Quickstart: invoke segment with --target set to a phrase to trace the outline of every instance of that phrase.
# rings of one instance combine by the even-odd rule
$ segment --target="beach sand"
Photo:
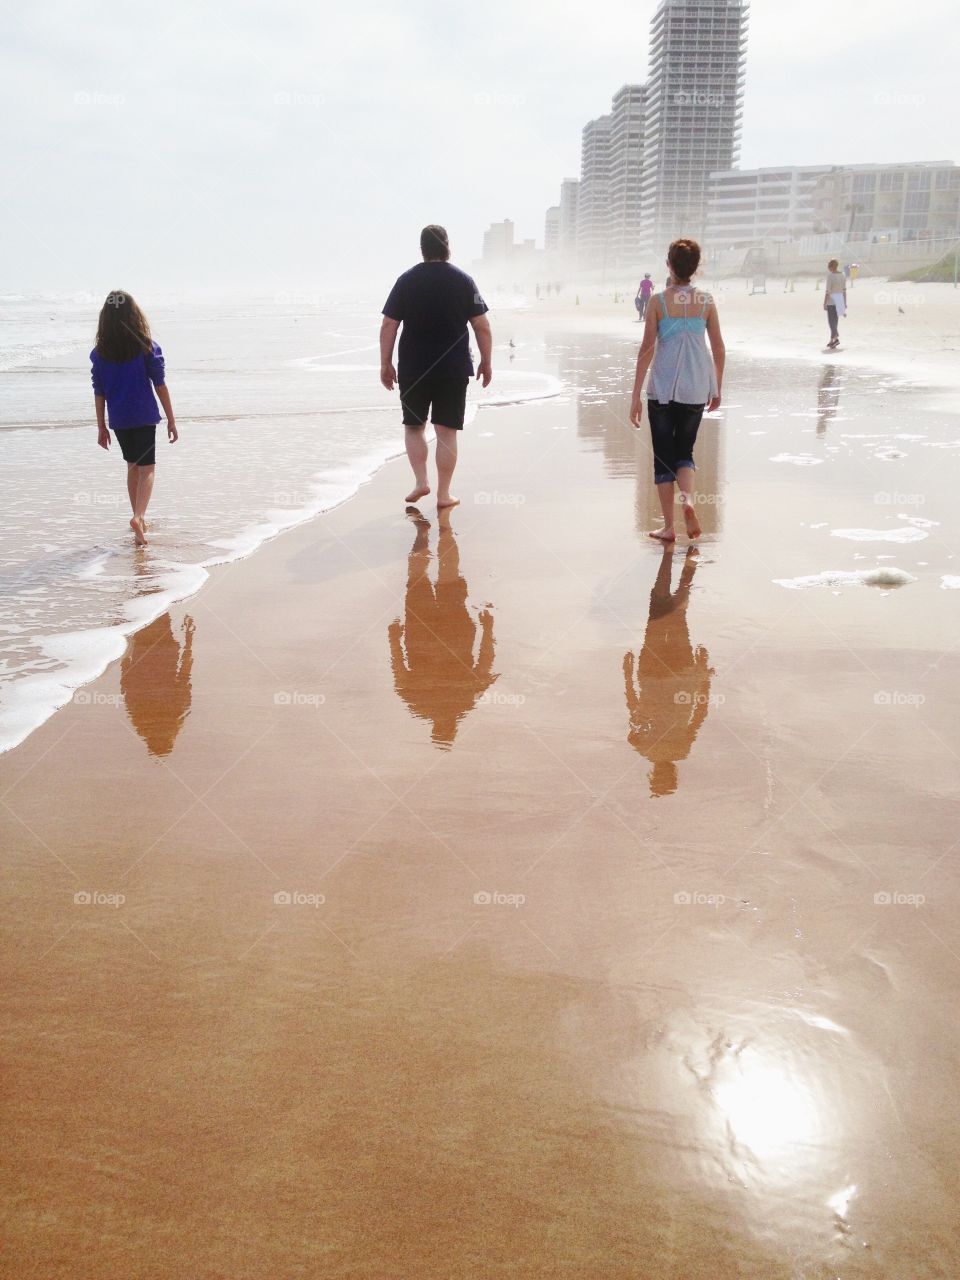
[[[703,540],[664,552],[646,536],[656,511],[647,439],[625,423],[635,329],[560,311],[510,321],[520,350],[539,324],[571,390],[557,400],[482,411],[464,434],[456,511],[405,513],[406,461],[391,462],[350,502],[214,573],[202,591],[133,639],[127,656],[0,762],[4,847],[5,1273],[15,1276],[231,1280],[303,1277],[908,1278],[958,1275],[960,885],[956,859],[957,688],[955,426],[909,378],[842,361],[731,357],[722,416],[704,421],[697,452]]]

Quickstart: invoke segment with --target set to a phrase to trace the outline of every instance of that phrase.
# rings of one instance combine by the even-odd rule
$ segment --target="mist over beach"
[[[0,310],[0,807],[4,855],[3,1274],[42,1277],[544,1277],[928,1280],[959,1274],[957,740],[960,429],[960,198],[949,7],[685,0],[575,6],[305,5],[77,9],[55,0],[11,17],[4,46]]]

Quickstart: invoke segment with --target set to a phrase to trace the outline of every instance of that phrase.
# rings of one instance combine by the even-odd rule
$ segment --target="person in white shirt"
[[[847,310],[847,293],[845,276],[839,269],[839,261],[833,258],[828,264],[823,307],[826,311],[830,330],[830,340],[827,348],[833,350],[839,346],[838,319],[845,317]]]

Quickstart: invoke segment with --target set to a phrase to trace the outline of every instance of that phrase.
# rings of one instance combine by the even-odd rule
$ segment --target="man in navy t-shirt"
[[[428,451],[424,433],[428,417],[435,429],[438,479],[437,508],[456,506],[459,500],[450,494],[450,484],[457,460],[457,432],[463,429],[467,386],[474,372],[466,324],[472,325],[481,354],[476,375],[485,388],[491,381],[492,332],[485,313],[489,310],[471,277],[451,264],[447,231],[435,224],[424,228],[419,239],[424,261],[399,276],[384,306],[380,337],[382,383],[389,391],[399,384],[407,451],[416,482],[406,501],[411,504],[431,492],[427,477]],[[399,375],[393,364],[394,347],[400,325]]]

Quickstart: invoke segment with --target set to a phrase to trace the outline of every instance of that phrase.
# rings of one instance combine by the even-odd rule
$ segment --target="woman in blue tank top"
[[[691,280],[700,262],[701,250],[696,241],[679,238],[670,245],[667,261],[671,282],[649,305],[642,344],[638,354],[630,417],[635,428],[642,424],[642,386],[652,363],[647,403],[654,461],[654,474],[665,526],[649,535],[665,542],[674,542],[675,483],[679,492],[688,538],[699,538],[701,530],[695,511],[693,447],[705,408],[715,410],[720,404],[725,355],[716,306],[710,294],[692,288]]]

